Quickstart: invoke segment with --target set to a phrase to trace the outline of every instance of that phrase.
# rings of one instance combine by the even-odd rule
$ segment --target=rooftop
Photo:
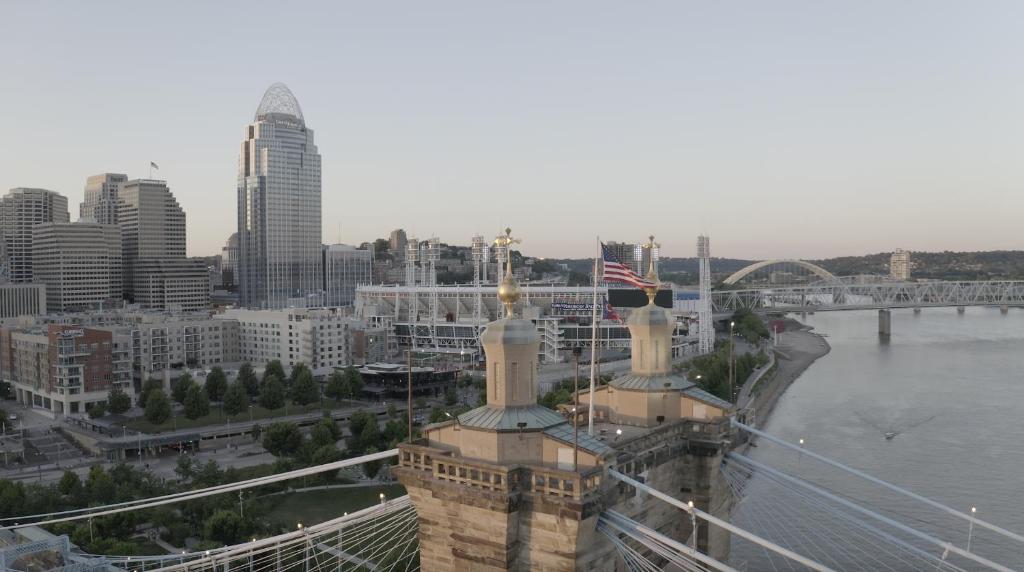
[[[274,116],[283,117],[289,117],[296,120],[301,126],[305,127],[304,118],[299,104],[294,95],[285,84],[278,82],[271,85],[264,94],[255,115],[254,121],[259,121],[274,118]]]

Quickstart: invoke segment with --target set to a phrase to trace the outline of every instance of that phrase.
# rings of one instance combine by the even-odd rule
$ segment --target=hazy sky
[[[714,256],[811,258],[892,250],[1024,249],[1020,227],[1024,192],[1024,1],[652,2],[253,2],[61,2],[4,0],[0,8],[0,188],[44,187],[68,195],[74,221],[87,175],[110,171],[146,178],[151,159],[187,212],[190,255],[213,254],[236,227],[236,175],[239,143],[267,85],[282,80],[296,93],[323,157],[324,242],[372,240],[399,226],[421,237],[466,244],[477,231],[489,237],[510,224],[531,256],[591,256],[595,237],[632,242],[654,233],[668,256],[692,256],[697,233],[710,233]]]

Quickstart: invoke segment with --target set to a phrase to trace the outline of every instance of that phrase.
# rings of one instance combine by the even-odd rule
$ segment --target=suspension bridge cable
[[[799,452],[833,467],[845,471],[895,492],[931,506],[979,526],[990,530],[1019,542],[1024,542],[1024,535],[1018,534],[933,500],[873,476],[864,472],[835,461],[740,422],[733,418],[732,425],[775,443]]]
[[[746,464],[760,470],[770,473],[804,488],[811,490],[847,507],[935,545],[981,564],[1002,572],[1014,572],[1010,568],[960,548],[947,541],[943,541],[930,535],[913,528],[826,491],[815,485],[782,472],[737,453],[727,453],[726,457]]]
[[[819,497],[814,496],[782,480],[766,474],[760,474],[759,476],[788,492],[804,502],[832,514],[837,518],[846,522],[855,529],[859,528],[880,539],[893,544],[900,549],[935,564],[939,567],[959,572],[965,572],[963,569],[895,536],[888,532],[870,524],[827,503]],[[753,475],[752,469],[743,465],[732,462],[727,462],[727,480],[732,472],[741,471],[743,475]],[[883,544],[873,544],[873,546],[886,546]],[[902,561],[901,557],[895,556]],[[865,540],[870,541],[870,537]]]
[[[45,518],[55,513],[14,517],[6,517],[0,520],[17,522],[17,524],[0,526],[0,530],[11,530],[39,524],[51,524],[86,519],[113,514],[138,510],[201,498],[208,496],[250,488],[361,464],[372,461],[381,460],[398,455],[397,448],[388,451],[370,454],[335,462],[253,479],[191,491],[136,501],[132,501],[133,504],[122,503],[77,510],[89,510],[90,512],[52,519]],[[30,522],[21,522],[26,519],[35,519]]]
[[[688,558],[727,572],[739,572],[725,564],[700,552],[693,548],[680,543],[657,532],[615,511],[607,510],[599,517],[599,522],[603,521],[638,541],[643,542],[640,535],[672,548],[672,552],[684,555]]]
[[[739,536],[768,548],[819,572],[835,572],[830,568],[806,557],[769,541],[744,529],[738,527],[726,521],[680,501],[668,495],[635,480],[613,469],[609,469],[609,476],[613,477],[662,500],[683,509],[687,512],[727,530]]]

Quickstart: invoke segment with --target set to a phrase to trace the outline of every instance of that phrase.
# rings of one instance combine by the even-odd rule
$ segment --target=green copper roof
[[[627,373],[610,381],[609,385],[617,389],[644,391],[683,390],[688,388],[696,385],[680,376],[672,375],[664,375],[648,376],[631,373]]]
[[[725,410],[733,409],[734,405],[698,387],[694,386],[683,390],[683,394],[696,400]]]
[[[565,419],[558,413],[540,405],[506,407],[500,409],[484,405],[459,416],[459,424],[464,426],[499,431],[534,430],[547,428],[561,423],[565,423]],[[520,426],[520,422],[525,424]]]
[[[579,448],[598,456],[602,456],[613,452],[612,448],[603,442],[589,435],[585,429],[578,432],[578,444]],[[568,445],[572,445],[574,441],[574,430],[570,423],[564,423],[544,430],[545,435],[549,436]]]

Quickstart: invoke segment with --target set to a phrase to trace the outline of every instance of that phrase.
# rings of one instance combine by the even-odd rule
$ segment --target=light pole
[[[412,385],[413,381],[412,358],[411,350],[406,350],[408,374],[407,393],[408,435],[408,441],[411,445],[413,441],[413,430]],[[380,494],[383,501],[383,493]]]
[[[250,420],[250,424],[254,423],[253,422],[253,406],[250,404],[248,407]]]
[[[732,403],[734,402],[733,394],[734,390],[734,331],[735,322],[730,320],[730,330],[729,339],[730,343],[729,356],[729,402]]]
[[[969,524],[969,531],[968,535],[966,549],[969,553],[971,549],[971,544],[973,529],[974,522],[977,509],[975,507],[971,507],[971,516]]]
[[[573,420],[574,445],[573,452],[573,470],[578,472],[578,417],[579,397],[578,393],[579,387],[579,358],[582,352],[582,347],[577,346],[573,348],[574,366],[575,371],[574,380],[574,390],[573,399],[574,407],[572,408]]]

